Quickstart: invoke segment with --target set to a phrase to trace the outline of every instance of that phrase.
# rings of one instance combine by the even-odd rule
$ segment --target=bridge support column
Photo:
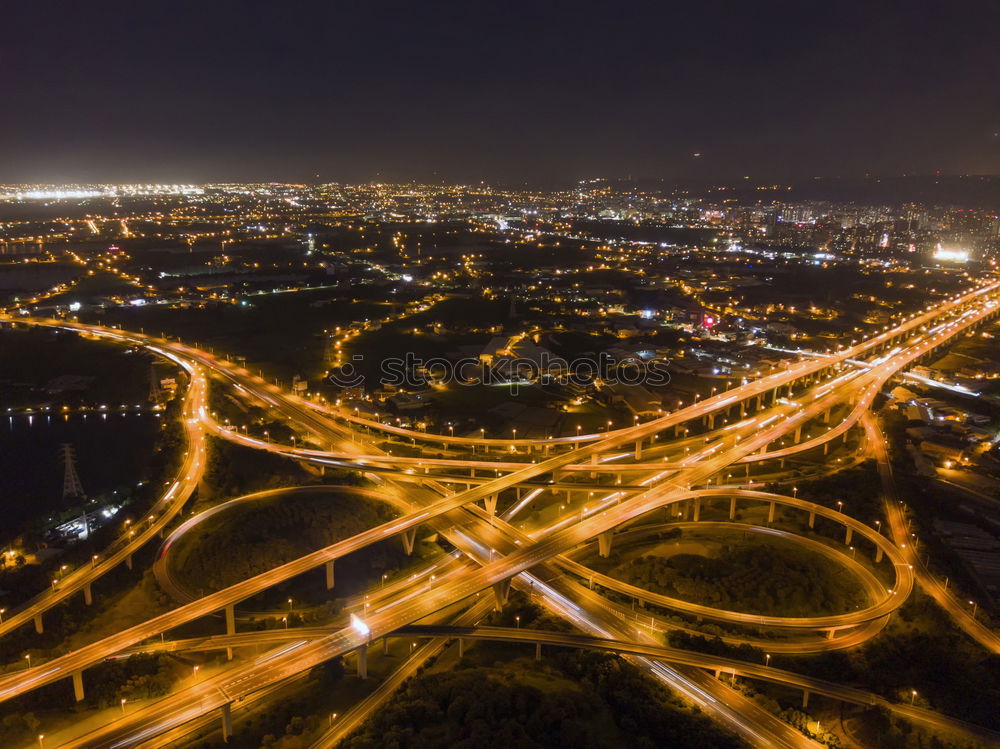
[[[362,644],[357,650],[357,674],[358,678],[364,680],[368,678],[367,667],[367,644]]]
[[[333,589],[335,584],[334,569],[334,560],[329,560],[324,564],[325,574],[325,581],[326,589],[329,590]]]
[[[697,522],[700,516],[701,502],[701,497],[694,497],[693,521]]]
[[[389,655],[389,639],[387,635],[382,638],[383,648],[383,655]]]
[[[404,549],[407,556],[412,555],[415,543],[416,528],[412,527],[402,532],[401,536]]]
[[[844,540],[845,545],[850,543],[853,535],[853,529],[849,526],[847,526],[845,534],[845,542]]]
[[[796,427],[794,434],[794,443],[799,443],[801,439],[801,435],[802,429],[801,425]]]
[[[682,425],[678,424],[674,426],[674,437],[675,439],[680,437],[681,426]]]
[[[510,579],[506,578],[493,584],[492,588],[493,590],[495,601],[495,610],[501,612],[508,599],[511,583]]]
[[[598,535],[598,541],[599,555],[606,558],[610,555],[612,546],[613,530],[609,530],[603,532]]]
[[[828,630],[827,629],[826,638],[827,639],[834,639],[836,631],[837,630],[832,629]]]
[[[591,455],[591,460],[590,462],[592,466],[596,466],[598,463],[598,455],[595,453]],[[590,478],[593,479],[597,478],[597,472],[593,470],[590,473]]]
[[[84,593],[84,601],[87,606],[92,605],[93,601],[91,583],[89,582],[85,584],[83,591]]]
[[[808,520],[808,527],[813,530],[815,523],[815,512],[810,510]]]
[[[774,522],[775,512],[775,502],[769,502],[769,506],[767,522],[770,523]]]
[[[779,461],[779,470],[784,469],[785,465],[785,458],[780,458]]]
[[[82,670],[77,670],[72,672],[72,681],[75,701],[80,702],[85,698],[84,686],[82,676]]]
[[[736,500],[735,496],[730,498],[729,519],[732,520],[735,518]]]
[[[495,493],[484,498],[484,505],[487,512],[490,516],[495,516],[498,498],[498,494]]]
[[[802,709],[805,710],[808,706],[810,694],[808,690],[803,690],[802,705]]]
[[[755,410],[760,411],[762,407],[763,401],[763,396],[764,395],[760,394],[756,396],[756,405]]]
[[[739,404],[739,417],[742,421],[746,414],[746,401],[741,400]]]
[[[828,455],[829,451],[829,441],[823,443],[823,456]]]
[[[228,742],[233,734],[232,720],[231,703],[225,703],[221,708],[222,735],[224,742]]]
[[[883,550],[880,546],[876,548],[875,562],[878,563],[882,561],[883,555]]]
[[[830,424],[831,409],[828,409],[824,411],[822,419],[824,424]]]
[[[638,461],[642,459],[642,440],[638,439],[635,443],[635,460]]]
[[[133,558],[131,554],[129,554],[126,558],[126,565],[129,570],[133,570]]]
[[[236,634],[234,605],[229,605],[225,607],[226,635],[232,635]],[[226,647],[227,660],[232,660],[233,655],[233,651],[231,647]]]
[[[41,634],[44,632],[44,628],[42,614],[39,614],[34,617],[34,625],[36,633]]]
[[[459,657],[460,659],[464,657],[464,638],[458,638],[458,645]]]
[[[707,421],[707,425],[709,430],[713,430],[715,427],[715,414],[713,413],[706,416]]]
[[[540,662],[541,658],[541,649],[542,647],[541,642],[536,642],[535,653],[535,660]]]

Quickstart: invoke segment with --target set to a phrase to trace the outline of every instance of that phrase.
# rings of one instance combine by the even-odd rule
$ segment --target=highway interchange
[[[553,640],[553,632],[492,633],[497,637],[619,651],[756,746],[818,746],[716,677],[720,673],[776,682],[869,705],[875,697],[842,687],[836,692],[805,677],[702,654],[663,648],[655,615],[647,627],[584,582],[595,575],[572,559],[573,551],[596,540],[602,555],[657,510],[674,512],[706,528],[740,525],[698,519],[707,506],[733,509],[736,503],[793,511],[842,526],[844,549],[823,548],[862,580],[872,602],[860,611],[797,619],[715,610],[649,593],[601,576],[598,587],[712,620],[770,628],[790,634],[790,653],[854,644],[876,634],[917,583],[935,598],[967,633],[993,652],[1000,652],[997,635],[971,617],[907,546],[899,499],[893,496],[883,440],[870,414],[872,402],[889,378],[962,333],[997,317],[998,284],[983,284],[849,347],[814,355],[652,420],[610,432],[544,440],[432,435],[374,421],[332,406],[287,394],[236,365],[197,348],[136,333],[54,319],[16,318],[17,323],[71,329],[140,346],[181,366],[188,375],[183,412],[188,448],[180,471],[145,519],[97,558],[4,619],[0,635],[32,622],[40,629],[44,614],[81,590],[89,600],[99,578],[172,525],[205,471],[207,434],[318,466],[342,466],[362,470],[401,514],[393,520],[224,589],[177,606],[169,612],[31,668],[0,676],[0,702],[61,679],[71,679],[82,695],[88,668],[110,657],[143,648],[186,621],[225,613],[228,632],[208,644],[223,650],[276,634],[235,632],[234,606],[280,582],[318,568],[327,570],[328,585],[334,584],[334,560],[372,543],[399,536],[410,549],[419,526],[429,527],[452,543],[462,557],[436,569],[434,586],[376,590],[356,621],[266,642],[274,647],[258,657],[236,660],[219,674],[182,688],[72,741],[67,746],[131,747],[221,716],[225,731],[233,708],[335,656],[354,653],[362,671],[367,645],[470,602],[480,618],[490,602],[502,607],[511,585],[527,593],[582,632],[573,643]],[[863,448],[880,460],[891,537],[834,509],[733,484],[726,470],[831,445],[859,424],[866,437]],[[265,406],[311,439],[310,447],[263,442],[216,422],[207,406],[209,382]],[[443,622],[422,634],[431,639],[400,668],[404,675],[457,635]],[[996,740],[982,731],[925,711],[911,712],[911,719]],[[393,456],[384,448],[394,440],[424,449],[428,457]],[[577,496],[571,511],[528,514],[527,503],[569,503]],[[859,552],[873,557],[870,566],[860,565],[845,551],[852,539]],[[886,588],[869,569],[881,569],[893,582]],[[465,611],[458,623],[471,628],[478,620]],[[330,746],[343,734],[343,727],[322,739]],[[687,431],[691,424],[706,428],[692,438]],[[510,502],[498,513],[500,495]],[[751,532],[775,533],[762,525]]]

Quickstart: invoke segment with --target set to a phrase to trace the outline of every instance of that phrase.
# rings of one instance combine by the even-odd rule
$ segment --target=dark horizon
[[[598,177],[712,181],[805,179],[815,175],[1000,174],[1000,61],[991,32],[1000,13],[990,2],[965,3],[962,15],[911,5],[903,15],[891,3],[851,3],[809,8],[785,1],[736,7],[719,2],[673,8],[650,2],[612,10],[605,4],[484,3],[479,5],[382,3],[375,7],[263,2],[155,3],[139,6],[115,0],[59,7],[25,4],[5,11],[5,42],[0,53],[7,116],[0,121],[0,183],[285,181],[290,182],[373,181],[537,183]]]

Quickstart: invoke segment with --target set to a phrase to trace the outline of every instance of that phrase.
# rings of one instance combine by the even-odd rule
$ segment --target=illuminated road
[[[55,585],[40,593],[16,611],[7,615],[0,626],[0,636],[41,617],[47,611],[77,593],[85,591],[89,599],[91,584],[119,565],[128,562],[133,554],[158,535],[179,513],[200,482],[206,467],[205,436],[198,417],[207,396],[207,382],[200,369],[168,356],[185,368],[190,376],[183,407],[183,418],[187,449],[176,477],[150,510],[146,518],[138,521],[113,544],[92,560],[92,564],[82,566],[57,581]]]
[[[958,599],[924,564],[912,543],[903,512],[904,503],[898,497],[892,473],[892,467],[883,433],[871,415],[866,414],[863,424],[869,436],[869,442],[876,457],[883,486],[885,511],[894,541],[913,569],[920,587],[941,606],[958,626],[981,645],[993,653],[1000,654],[1000,636],[973,617],[963,600]]]
[[[370,544],[462,510],[471,520],[451,528],[451,535],[467,536],[464,550],[482,565],[455,569],[418,596],[402,595],[366,616],[364,631],[346,627],[320,637],[300,639],[151,704],[81,739],[80,746],[126,746],[154,736],[297,674],[336,655],[343,654],[513,578],[518,586],[533,580],[532,572],[571,550],[659,508],[688,500],[732,464],[766,453],[769,446],[806,426],[846,400],[853,402],[852,416],[864,413],[887,378],[972,325],[995,314],[995,302],[984,297],[996,289],[995,283],[911,319],[894,329],[830,356],[803,362],[651,421],[584,439],[563,438],[564,452],[511,468],[509,473],[460,492],[434,497],[415,486],[408,497],[418,508],[402,517],[191,603],[22,673],[0,676],[0,701],[69,675],[106,657],[192,619],[223,610],[279,582]],[[769,393],[773,401],[767,415],[741,420],[670,464],[648,464],[637,470],[652,473],[628,493],[608,484],[609,495],[526,535],[472,506],[550,474],[589,469],[596,474],[611,452],[662,436],[686,422],[704,418]],[[55,321],[37,323],[80,329],[159,349],[215,372],[308,430],[325,444],[345,442],[343,453],[350,454],[353,418],[287,394],[201,351],[176,343],[165,344],[140,335]],[[815,746],[793,729],[747,704],[746,700],[716,680],[669,670],[646,654],[647,668],[757,745]],[[548,605],[565,612],[578,627],[606,637],[621,627],[598,611],[586,611],[551,589],[534,588]],[[471,440],[403,431],[399,436],[431,443],[544,452],[544,445],[522,440]],[[862,621],[881,620],[905,599],[907,574],[903,573],[894,593],[866,610]],[[834,629],[859,625],[857,613],[811,618],[806,626]],[[800,380],[808,389],[779,403],[776,389]],[[890,543],[882,550],[898,570],[909,569]],[[867,355],[876,357],[844,373],[835,366]],[[756,617],[773,626],[788,626],[780,617]],[[390,432],[396,429],[368,422],[364,428]],[[835,436],[848,428],[841,423],[825,430]],[[434,476],[414,477],[432,488]],[[852,530],[862,535],[872,531],[860,524]],[[733,489],[713,488],[723,496],[732,496]],[[496,537],[486,545],[476,539]],[[207,419],[203,406],[198,418]]]

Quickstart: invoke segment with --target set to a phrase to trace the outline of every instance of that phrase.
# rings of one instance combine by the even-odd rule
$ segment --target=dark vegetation
[[[681,702],[667,690],[615,655],[560,651],[538,663],[526,659],[490,666],[461,665],[456,671],[423,675],[411,681],[403,692],[342,745],[351,749],[458,747],[606,747],[631,745],[637,747],[740,747],[742,742]]]
[[[392,518],[395,514],[388,506],[341,492],[333,492],[317,487],[316,492],[305,492],[250,501],[207,519],[176,542],[173,549],[172,565],[197,593],[208,593],[256,575],[375,526]],[[378,575],[393,566],[402,553],[398,543],[378,544],[337,561],[338,575],[345,580]],[[351,572],[353,559],[359,568]]]
[[[839,570],[826,560],[810,552],[782,546],[753,544],[737,546],[724,545],[718,556],[708,557],[691,554],[680,554],[665,558],[649,555],[635,558],[615,571],[615,576],[648,590],[703,605],[749,613],[785,616],[805,616],[849,612],[865,600],[855,580],[845,571]]]
[[[807,657],[776,656],[773,661],[778,666],[847,684],[854,684],[899,701],[909,701],[911,689],[918,691],[917,704],[925,704],[946,714],[997,730],[1000,726],[1000,715],[995,708],[1000,702],[1000,657],[987,653],[956,630],[946,616],[932,600],[920,594],[915,595],[899,609],[898,617],[884,633],[857,648]]]

